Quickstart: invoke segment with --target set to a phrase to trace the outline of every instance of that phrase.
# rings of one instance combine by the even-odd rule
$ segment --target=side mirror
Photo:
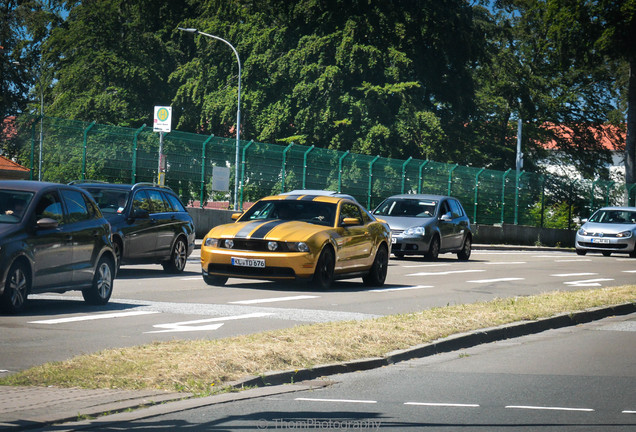
[[[50,218],[41,218],[43,219],[39,219],[36,223],[36,228],[44,230],[45,229],[54,229],[58,227],[58,221],[54,219]]]
[[[147,210],[143,209],[135,209],[132,214],[132,218],[137,219],[149,218],[149,213]]]
[[[341,225],[344,226],[349,226],[360,225],[361,223],[359,218],[344,218]]]
[[[448,213],[443,215],[442,215],[440,219],[442,221],[452,221],[452,217],[450,213]]]
[[[239,217],[240,218],[243,213],[234,213],[231,215],[231,219],[236,221]]]

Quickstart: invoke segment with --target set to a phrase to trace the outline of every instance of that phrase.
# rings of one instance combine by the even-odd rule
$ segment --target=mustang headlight
[[[270,241],[267,243],[267,247],[269,251],[276,251],[278,248],[278,243],[275,241]]]
[[[308,245],[304,242],[290,242],[289,241],[288,246],[291,251],[302,252],[309,252],[310,250]]]
[[[426,232],[425,227],[421,226],[417,226],[415,227],[411,227],[405,230],[403,234],[411,236],[418,235],[424,236]]]
[[[205,244],[203,244],[207,247],[218,247],[219,243],[219,239],[215,238],[206,238],[205,240]]]
[[[630,231],[624,231],[617,234],[616,237],[621,238],[628,238],[632,237],[632,232]]]

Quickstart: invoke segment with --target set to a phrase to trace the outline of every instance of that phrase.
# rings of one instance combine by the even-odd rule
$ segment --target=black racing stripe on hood
[[[288,222],[283,220],[276,219],[266,223],[259,227],[250,237],[250,239],[264,239],[268,233],[280,224]]]
[[[264,223],[262,222],[264,221],[252,221],[248,223],[236,233],[235,238],[247,238],[250,232],[251,232],[258,226]]]

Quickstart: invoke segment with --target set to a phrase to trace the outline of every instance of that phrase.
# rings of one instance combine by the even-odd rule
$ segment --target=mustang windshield
[[[435,209],[437,205],[437,201],[431,200],[409,199],[400,198],[396,199],[387,199],[374,211],[374,215],[379,216],[391,216],[412,217],[431,218],[435,213]]]
[[[636,212],[631,211],[627,210],[603,210],[595,213],[589,220],[589,222],[603,223],[624,224],[636,224]]]
[[[300,221],[327,226],[334,226],[336,209],[336,204],[316,201],[290,200],[273,200],[271,201],[260,201],[253,205],[240,219],[241,221],[256,220],[271,220],[275,219]]]

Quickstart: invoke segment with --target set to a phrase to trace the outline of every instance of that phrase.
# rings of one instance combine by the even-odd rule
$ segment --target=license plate
[[[591,241],[593,243],[606,244],[610,243],[609,239],[606,239],[602,238],[596,239],[592,238]]]
[[[392,238],[392,244],[396,244],[397,242],[397,238],[393,237]]]
[[[251,259],[241,258],[231,257],[231,264],[234,266],[250,267],[257,268],[265,268],[265,259]]]

